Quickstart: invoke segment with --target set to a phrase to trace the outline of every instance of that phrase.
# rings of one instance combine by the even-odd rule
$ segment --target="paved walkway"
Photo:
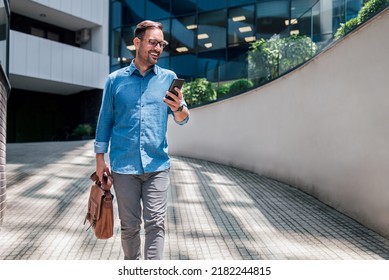
[[[252,173],[204,161],[178,157],[173,157],[172,162],[170,198],[168,211],[165,259],[225,260],[230,259],[273,259],[277,260],[296,259],[363,259],[389,259],[389,241],[344,215],[321,203],[312,197],[294,188]],[[8,206],[3,224],[0,228],[0,259],[68,260],[89,259],[123,259],[120,242],[119,222],[116,213],[115,236],[108,240],[96,240],[92,232],[83,225],[90,183],[88,177],[94,170],[93,141],[88,141],[12,144],[7,145],[7,175],[8,183],[7,196]]]

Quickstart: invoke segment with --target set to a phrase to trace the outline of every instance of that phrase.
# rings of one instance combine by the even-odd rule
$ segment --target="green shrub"
[[[208,102],[211,101],[216,100],[217,95],[216,91],[213,87],[212,83],[211,83],[204,78],[198,78],[191,82],[187,83],[184,84],[183,88],[183,92],[186,101],[189,106],[191,105],[195,105]]]
[[[92,125],[88,124],[80,124],[73,130],[72,135],[73,137],[77,138],[81,138],[92,137],[94,133],[94,129],[93,129]]]
[[[314,55],[315,55],[317,51],[317,47],[315,43],[309,37],[305,36],[298,36],[295,35],[281,39],[278,45],[279,51],[279,74],[282,74],[310,59]]]
[[[354,29],[359,25],[359,21],[358,18],[354,18],[352,19],[351,19],[345,23],[344,24],[342,23],[334,35],[335,39],[341,38],[342,37]]]
[[[241,79],[232,83],[229,88],[229,93],[232,94],[239,93],[247,90],[253,87],[253,82],[249,80],[245,79]]]
[[[385,8],[389,6],[389,0],[371,0],[367,2],[366,2],[359,12],[358,15],[358,20],[359,24],[363,23],[364,22]]]
[[[277,77],[281,74],[299,65],[309,59],[316,54],[317,48],[316,44],[307,36],[298,36],[294,35],[286,38],[280,38],[278,34],[269,39],[270,40],[261,39],[251,44],[248,54],[249,70],[249,78],[257,85]]]
[[[338,39],[342,37],[373,16],[382,10],[389,6],[389,0],[371,0],[369,1],[364,3],[363,7],[360,10],[357,17],[349,20],[345,23],[340,26],[334,35],[335,39]]]
[[[250,44],[250,49],[248,53],[248,61],[249,63],[248,68],[249,78],[256,84],[260,84],[265,81],[269,80],[277,76],[278,76],[278,51],[276,45],[273,40],[266,40],[262,38]]]
[[[228,94],[229,94],[230,90],[231,83],[230,82],[222,84],[223,85],[218,86],[216,90],[217,94],[217,97],[218,99]]]

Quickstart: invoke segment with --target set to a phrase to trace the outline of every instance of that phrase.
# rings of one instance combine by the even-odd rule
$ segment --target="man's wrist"
[[[186,123],[186,122],[189,117],[189,111],[186,105],[183,105],[183,107],[181,111],[174,111],[174,118],[176,122],[180,124],[184,122]]]
[[[184,107],[183,103],[182,105],[180,105],[176,111],[173,112],[182,112],[184,108]]]
[[[104,155],[106,154],[102,153],[96,153],[96,161],[99,162],[105,162],[105,158]]]

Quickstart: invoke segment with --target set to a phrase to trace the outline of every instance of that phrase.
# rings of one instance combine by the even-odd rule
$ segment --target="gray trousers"
[[[126,259],[141,259],[141,253],[140,247],[141,245],[140,232],[142,221],[142,205],[143,207],[143,217],[145,233],[144,256],[145,259],[162,259],[163,255],[165,234],[165,218],[167,206],[167,197],[169,182],[169,170],[159,172],[149,173],[138,175],[132,175],[112,173],[114,188],[116,195],[121,226],[121,240],[124,253]]]

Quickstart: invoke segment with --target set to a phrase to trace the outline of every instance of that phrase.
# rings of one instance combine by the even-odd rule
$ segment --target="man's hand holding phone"
[[[171,84],[168,91],[166,93],[166,97],[165,95],[164,101],[170,108],[173,112],[175,112],[179,110],[183,96],[181,90],[184,80],[182,79],[174,79]]]
[[[185,107],[187,106],[182,106],[183,95],[181,91],[182,86],[185,80],[181,79],[174,79],[171,84],[168,91],[166,93],[166,97],[165,95],[164,101],[170,108],[174,114],[174,118],[177,122],[181,122],[188,118],[189,114],[189,110]]]

